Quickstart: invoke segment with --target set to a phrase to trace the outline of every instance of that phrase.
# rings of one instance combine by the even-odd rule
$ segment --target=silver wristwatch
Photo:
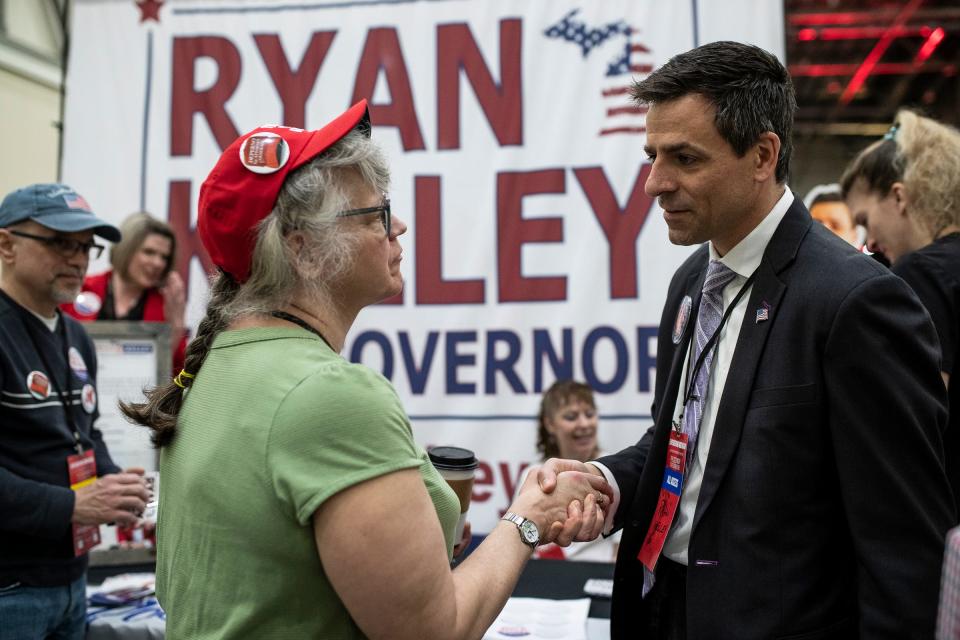
[[[522,542],[533,549],[539,544],[540,537],[537,525],[532,521],[512,512],[506,512],[502,519],[513,523],[517,525]]]

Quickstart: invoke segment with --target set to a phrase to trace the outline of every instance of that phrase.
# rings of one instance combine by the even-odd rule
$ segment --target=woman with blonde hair
[[[881,252],[890,260],[892,271],[910,284],[930,314],[939,336],[941,347],[941,371],[949,396],[950,415],[944,441],[947,471],[956,498],[960,499],[960,384],[951,378],[960,361],[960,131],[908,110],[900,110],[895,123],[884,137],[861,152],[845,171],[842,181],[844,195],[857,223],[867,227],[867,249]]]
[[[160,453],[161,488],[158,521],[157,594],[167,616],[167,638],[385,638],[480,639],[500,611],[539,539],[568,542],[582,530],[596,534],[602,528],[608,487],[585,474],[566,474],[556,492],[544,494],[532,478],[482,544],[453,571],[450,566],[460,502],[413,439],[410,423],[392,386],[381,374],[339,356],[347,333],[361,309],[398,293],[402,287],[400,237],[407,225],[390,211],[388,166],[371,137],[365,100],[317,131],[265,126],[243,135],[225,150],[199,191],[198,232],[219,274],[214,277],[206,315],[187,351],[184,370],[170,383],[149,392],[147,403],[123,406],[128,417],[151,428]]]
[[[173,269],[176,257],[176,236],[169,225],[145,212],[139,212],[128,216],[120,226],[121,240],[110,249],[111,270],[85,278],[81,292],[74,302],[63,306],[63,310],[81,321],[116,320],[166,322],[170,327],[173,367],[176,372],[182,368],[187,340],[185,321],[185,286],[179,274]]]

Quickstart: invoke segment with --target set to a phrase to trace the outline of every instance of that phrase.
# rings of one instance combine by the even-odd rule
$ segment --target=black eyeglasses
[[[10,234],[21,237],[32,239],[40,242],[48,246],[65,258],[71,258],[81,251],[86,254],[95,259],[100,257],[105,247],[99,245],[92,241],[82,242],[62,236],[54,236],[50,237],[37,235],[15,230],[8,230]]]
[[[389,198],[384,198],[383,203],[377,206],[342,211],[337,213],[337,217],[344,217],[368,214],[375,213],[379,213],[381,222],[386,232],[388,238],[390,237],[391,227],[391,208]]]

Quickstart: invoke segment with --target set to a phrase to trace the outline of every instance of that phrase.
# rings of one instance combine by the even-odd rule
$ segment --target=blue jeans
[[[57,587],[31,587],[18,584],[0,587],[0,640],[83,640],[85,636],[86,592],[86,578],[82,577],[68,585]]]

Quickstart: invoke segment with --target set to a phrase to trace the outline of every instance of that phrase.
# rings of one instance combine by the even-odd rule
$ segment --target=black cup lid
[[[428,453],[431,461],[435,467],[444,469],[455,470],[471,470],[477,468],[478,463],[473,452],[465,448],[450,446],[437,446],[429,449]]]

